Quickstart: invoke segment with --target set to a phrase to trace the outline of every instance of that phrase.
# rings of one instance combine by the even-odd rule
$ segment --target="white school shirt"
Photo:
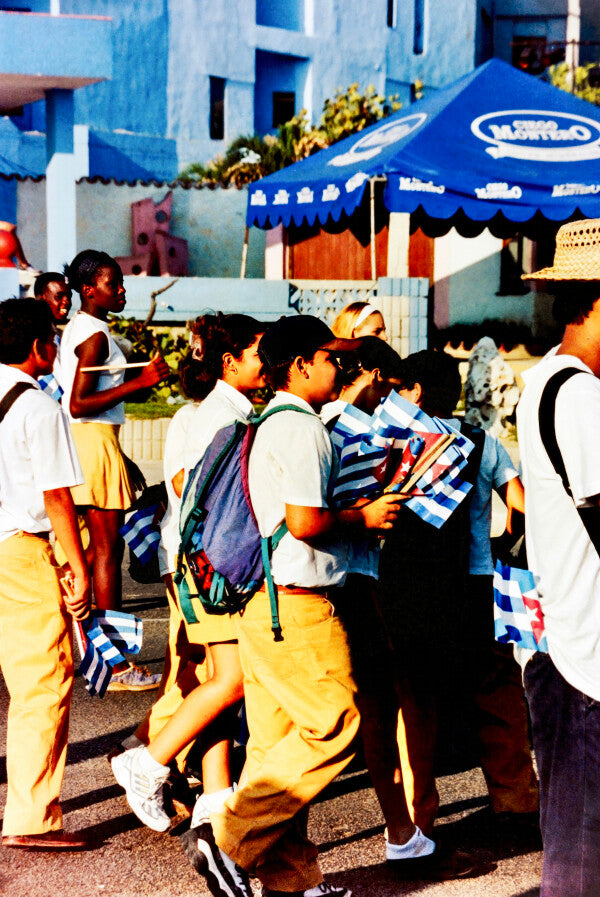
[[[576,689],[596,700],[600,700],[600,559],[575,508],[588,506],[587,498],[600,494],[600,382],[583,362],[575,356],[553,354],[555,349],[533,368],[524,373],[525,387],[517,409],[518,432],[525,492],[525,523],[528,565],[536,577],[544,618],[550,657],[562,676]],[[575,375],[561,387],[556,400],[555,431],[573,496],[567,494],[545,451],[539,434],[538,411],[542,391],[552,374],[566,367],[575,367],[586,373]]]
[[[179,516],[181,500],[173,488],[172,479],[185,465],[186,440],[190,425],[199,406],[195,403],[185,405],[178,410],[169,423],[163,451],[163,472],[168,500],[167,510],[160,524],[161,538],[158,555],[160,576],[175,573],[175,561],[180,542],[179,523]]]
[[[0,542],[21,531],[33,534],[47,532],[52,528],[45,510],[43,493],[49,490],[83,484],[84,480],[65,416],[59,404],[41,391],[36,380],[25,373],[8,365],[0,364],[0,397],[4,397],[12,386],[21,381],[30,383],[36,388],[26,391],[18,397],[0,424]]]
[[[174,417],[168,429],[164,459],[164,474],[169,501],[167,513],[161,524],[161,549],[159,553],[159,566],[161,575],[175,572],[175,562],[180,542],[179,520],[181,503],[172,486],[172,477],[183,468],[185,479],[190,471],[202,458],[217,432],[237,420],[245,421],[255,412],[252,404],[241,392],[219,379],[214,388],[203,401],[180,409]]]
[[[55,372],[63,391],[62,406],[70,421],[83,423],[94,422],[122,425],[125,421],[124,402],[91,416],[72,418],[69,408],[74,379],[79,359],[75,353],[76,348],[96,333],[101,332],[105,334],[108,340],[109,356],[101,364],[112,365],[122,365],[127,362],[124,354],[110,335],[107,322],[79,310],[64,328],[59,348],[58,366]],[[96,392],[101,392],[123,384],[125,369],[119,371],[109,372],[100,372]]]
[[[285,504],[321,508],[328,508],[328,487],[335,462],[333,447],[327,430],[318,416],[308,403],[299,397],[286,392],[277,392],[266,411],[283,404],[291,404],[305,410],[308,414],[291,410],[276,413],[258,428],[250,455],[249,466],[249,487],[252,504],[262,537],[272,535],[285,517]],[[325,538],[315,547],[293,537],[287,532],[272,556],[272,569],[274,580],[278,585],[314,588],[343,585],[349,570],[348,542],[338,535],[329,539]]]

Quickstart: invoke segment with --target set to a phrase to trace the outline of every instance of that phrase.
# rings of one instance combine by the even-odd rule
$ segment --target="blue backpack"
[[[248,483],[248,460],[257,428],[274,413],[287,410],[309,413],[296,405],[286,404],[274,408],[248,422],[237,421],[218,431],[203,457],[191,471],[183,491],[180,518],[181,541],[174,581],[177,586],[182,613],[188,623],[199,622],[193,605],[198,600],[209,614],[239,613],[266,580],[270,602],[272,629],[276,642],[282,639],[278,613],[276,587],[272,578],[270,562],[272,554],[287,531],[287,526],[284,520],[272,536],[262,538],[251,504]]]

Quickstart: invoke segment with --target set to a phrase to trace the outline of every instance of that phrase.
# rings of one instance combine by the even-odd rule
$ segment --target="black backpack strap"
[[[19,381],[10,388],[0,402],[0,423],[2,421],[18,397],[27,390],[36,388],[33,384],[23,381]]]
[[[550,377],[544,388],[540,401],[538,413],[539,428],[541,440],[554,469],[561,479],[565,490],[569,496],[573,497],[564,462],[556,436],[555,421],[555,409],[558,392],[564,383],[576,374],[587,373],[580,368],[574,367],[569,367],[560,370]],[[593,507],[589,508],[576,508],[581,520],[596,551],[600,558],[600,508]]]

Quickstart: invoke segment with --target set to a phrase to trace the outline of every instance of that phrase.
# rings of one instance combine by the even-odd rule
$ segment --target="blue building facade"
[[[566,39],[567,0],[368,0],[171,0],[60,0],[59,9],[65,23],[64,56],[78,49],[70,44],[68,22],[81,15],[112,19],[112,78],[74,91],[74,120],[87,144],[88,175],[130,181],[141,179],[172,180],[187,163],[211,159],[239,134],[266,133],[303,108],[313,120],[318,119],[324,100],[338,88],[357,81],[362,88],[372,84],[385,95],[397,94],[405,107],[415,96],[415,83],[422,82],[425,92],[446,85],[493,55],[512,60],[516,40],[527,38],[552,42]],[[43,174],[45,159],[46,108],[43,101],[15,108],[0,129],[0,172]],[[600,34],[600,5],[597,0],[582,0],[581,39],[594,41]],[[0,8],[44,13],[57,8],[57,0],[0,0]],[[585,49],[598,57],[598,47]]]

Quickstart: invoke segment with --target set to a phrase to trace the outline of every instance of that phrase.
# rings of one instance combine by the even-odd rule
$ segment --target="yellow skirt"
[[[130,507],[134,499],[135,493],[123,454],[118,439],[119,425],[93,422],[89,423],[71,422],[71,430],[85,480],[83,485],[72,487],[71,491],[75,505],[79,507],[91,506],[96,508],[125,510]]]

